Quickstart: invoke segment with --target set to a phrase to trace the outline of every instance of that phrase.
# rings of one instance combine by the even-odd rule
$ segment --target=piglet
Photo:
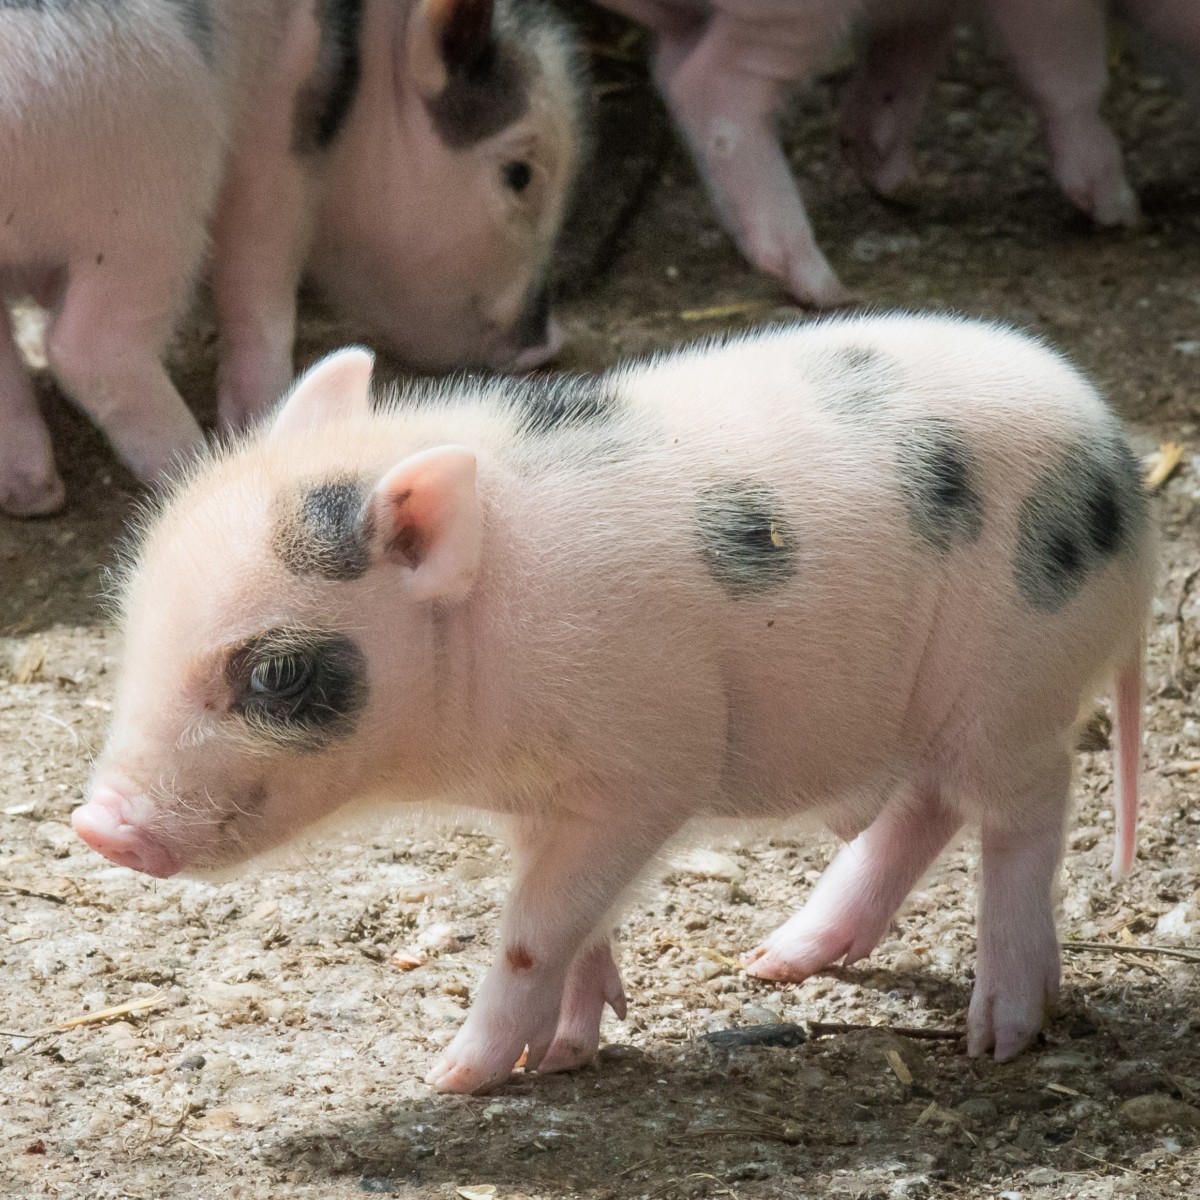
[[[1113,414],[1079,372],[1039,342],[1003,327],[964,320],[894,316],[770,328],[589,377],[420,384],[370,402],[371,357],[353,348],[319,362],[258,434],[192,465],[144,528],[123,586],[124,652],[111,729],[75,830],[111,860],[160,877],[228,868],[356,811],[440,802],[483,810],[507,821],[518,874],[494,956],[465,1024],[427,1077],[439,1089],[473,1093],[500,1085],[526,1050],[526,1069],[565,1070],[593,1056],[606,1003],[623,1015],[626,1000],[607,942],[615,907],[663,847],[693,821],[811,815],[848,841],[801,911],[748,956],[751,973],[790,982],[870,953],[915,882],[966,821],[983,839],[978,961],[968,1020],[968,1052],[1009,1059],[1035,1038],[1060,979],[1052,895],[1062,849],[1076,723],[1097,689],[1116,677],[1116,873],[1133,858],[1139,747],[1140,651],[1152,588],[1156,544],[1136,461]]]
[[[200,439],[200,429],[161,365],[164,349],[207,257],[220,330],[219,410],[223,425],[237,428],[272,406],[290,383],[297,290],[305,273],[358,324],[416,366],[528,367],[557,348],[545,294],[545,273],[579,157],[583,89],[570,40],[546,10],[502,0],[128,0],[118,3],[0,3],[0,510],[21,516],[54,511],[65,499],[49,436],[15,346],[5,300],[30,293],[51,310],[47,357],[60,385],[100,426],[130,469],[151,479]]]

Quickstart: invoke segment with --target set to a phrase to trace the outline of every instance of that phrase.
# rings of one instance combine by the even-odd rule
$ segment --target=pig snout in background
[[[133,0],[121,5],[0,5],[0,298],[33,295],[48,308],[48,364],[61,387],[100,427],[128,468],[150,480],[201,442],[200,429],[162,366],[162,356],[207,254],[219,329],[219,418],[225,428],[240,428],[274,403],[291,381],[297,288],[306,273],[357,326],[416,367],[529,368],[555,353],[559,338],[544,299],[548,267],[580,156],[584,94],[576,54],[566,31],[541,7],[488,0],[215,0],[205,3]],[[4,308],[0,330],[0,509],[16,516],[53,512],[66,498],[52,448]]]
[[[507,823],[518,871],[496,954],[465,1023],[428,1077],[437,1088],[468,1093],[498,1086],[526,1050],[528,1069],[565,1070],[594,1055],[603,1007],[626,1004],[607,936],[617,904],[665,844],[695,818],[816,816],[848,841],[801,911],[748,956],[750,971],[792,981],[871,951],[909,890],[965,822],[980,826],[982,873],[975,986],[968,1016],[968,1051],[1008,1059],[1035,1038],[1060,979],[1052,894],[1061,856],[1077,716],[1098,689],[1116,677],[1116,872],[1132,861],[1139,758],[1140,652],[1154,575],[1154,535],[1135,460],[1111,411],[1076,371],[1043,345],[994,325],[898,316],[769,329],[588,378],[422,384],[371,408],[369,354],[350,349],[317,364],[258,438],[200,463],[147,525],[123,591],[124,650],[111,730],[76,830],[110,859],[155,874],[226,868],[372,805],[447,802],[496,813]]]
[[[912,170],[912,138],[923,100],[956,21],[965,14],[980,18],[994,32],[1041,117],[1056,180],[1069,200],[1101,226],[1134,225],[1141,216],[1137,197],[1126,177],[1117,140],[1099,111],[1108,80],[1103,0],[1066,0],[1051,5],[1034,0],[898,0],[822,0],[808,5],[795,0],[599,0],[607,7],[644,24],[653,32],[655,81],[685,137],[722,223],[754,267],[778,279],[800,302],[823,308],[842,304],[850,297],[818,245],[775,125],[786,87],[808,83],[853,31],[863,41],[858,69],[843,98],[842,134],[865,182],[883,195],[894,194]],[[1190,51],[1189,73],[1194,82],[1200,51],[1200,12],[1191,0],[1126,0],[1121,10],[1171,49]]]

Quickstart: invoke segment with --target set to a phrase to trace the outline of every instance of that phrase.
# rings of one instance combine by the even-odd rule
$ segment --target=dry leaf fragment
[[[887,1060],[899,1081],[906,1086],[913,1085],[914,1077],[898,1051],[890,1048],[886,1053]]]
[[[939,1107],[937,1101],[931,1101],[918,1117],[915,1123],[918,1127],[923,1126],[929,1122],[937,1112]]]
[[[1084,1094],[1076,1090],[1065,1085],[1054,1083],[1045,1085],[1047,1091],[1071,1097],[1080,1097]]]
[[[460,1187],[456,1189],[456,1195],[464,1200],[490,1200],[497,1195],[496,1185],[490,1184],[479,1184]]]
[[[679,313],[680,320],[693,321],[711,320],[734,316],[748,315],[764,309],[767,305],[764,300],[738,302],[696,309],[685,310]]]
[[[1180,465],[1185,448],[1179,443],[1165,443],[1149,458],[1143,484],[1147,491],[1157,491],[1165,484]]]
[[[161,991],[155,994],[109,1008],[65,1019],[52,1027],[56,1031],[65,1031],[79,1026],[93,1024],[132,1013],[144,1011],[157,1007],[165,1002],[165,996]]]
[[[14,666],[14,681],[18,684],[28,684],[35,681],[40,675],[43,668],[48,647],[47,643],[43,641],[34,641],[29,644]]]

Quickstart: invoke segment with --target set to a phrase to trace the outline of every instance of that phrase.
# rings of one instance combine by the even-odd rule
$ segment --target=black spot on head
[[[299,155],[313,154],[328,149],[337,138],[356,98],[361,78],[360,38],[363,0],[319,0],[320,38],[317,63],[312,74],[298,92],[293,115],[292,151]]]
[[[781,505],[770,488],[754,481],[731,481],[708,486],[699,493],[697,508],[697,529],[702,557],[711,574],[733,599],[740,598],[768,590],[785,582],[795,573],[798,549],[792,532],[781,510]]]
[[[364,484],[358,479],[340,478],[302,486],[282,493],[274,507],[273,550],[290,572],[299,576],[316,576],[333,581],[349,581],[363,577],[370,565],[369,534],[365,513],[367,494]]]
[[[440,94],[426,101],[426,107],[441,139],[451,150],[463,150],[497,134],[525,116],[529,109],[529,86],[527,65],[515,45],[492,34],[484,39],[467,54],[446,45],[447,84]]]
[[[951,422],[938,418],[929,418],[913,423],[905,429],[899,440],[897,465],[900,486],[905,496],[910,525],[914,532],[936,550],[946,552],[958,545],[971,543],[979,539],[983,526],[983,500],[978,488],[978,472],[974,456],[965,437]]]
[[[252,732],[276,744],[306,753],[325,748],[331,740],[351,734],[368,694],[365,656],[357,643],[340,633],[278,627],[258,635],[232,654],[226,664],[225,679],[231,693],[230,709]]]
[[[812,379],[817,404],[831,412],[843,417],[865,417],[874,415],[886,406],[889,394],[897,389],[903,378],[903,371],[899,363],[886,353],[874,348],[851,344],[824,350],[814,362],[805,364],[806,374]]]
[[[185,32],[205,61],[211,63],[214,56],[214,25],[209,0],[171,0],[172,5],[179,13]]]
[[[514,406],[518,415],[518,428],[522,435],[543,436],[602,425],[610,421],[620,409],[619,398],[603,378],[588,376],[558,376],[543,380],[535,379],[519,381],[512,394]]]
[[[1146,504],[1136,460],[1127,444],[1118,436],[1072,447],[1047,467],[1020,508],[1014,573],[1019,590],[1033,607],[1045,612],[1056,612],[1078,594],[1090,572],[1131,545],[1145,524]]]

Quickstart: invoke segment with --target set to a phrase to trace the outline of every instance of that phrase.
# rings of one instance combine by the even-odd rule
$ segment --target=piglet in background
[[[801,911],[748,956],[751,972],[788,981],[870,953],[914,883],[966,821],[980,827],[982,854],[977,963],[968,1020],[969,1053],[1013,1057],[1035,1037],[1058,988],[1060,964],[1052,900],[1069,798],[1075,727],[1095,691],[1115,678],[1117,873],[1133,859],[1139,753],[1140,653],[1153,583],[1155,538],[1135,459],[1112,412],[1071,365],[1036,341],[1000,327],[960,320],[895,316],[776,328],[626,366],[598,378],[470,381],[410,388],[371,408],[369,355],[349,349],[316,365],[260,433],[193,465],[143,530],[123,585],[124,652],[111,729],[75,830],[112,861],[162,877],[236,865],[321,825],[403,804],[450,803],[497,814],[508,826],[518,874],[494,956],[466,1022],[428,1077],[438,1089],[468,1093],[498,1086],[527,1049],[526,1069],[565,1070],[593,1057],[603,1009],[627,1004],[607,937],[622,897],[667,843],[693,821],[811,815],[848,841]]]
[[[1052,5],[1034,0],[978,0],[981,9],[1038,110],[1050,153],[1054,176],[1069,200],[1101,226],[1134,226],[1141,217],[1138,199],[1126,176],[1118,141],[1100,112],[1108,81],[1106,9],[1115,9],[1160,52],[1179,61],[1183,78],[1196,93],[1200,55],[1200,6],[1193,0],[1125,0],[1121,4],[1105,5],[1102,0],[1060,0]],[[921,106],[960,8],[943,0],[913,0],[871,27],[862,62],[843,109],[843,129],[865,179],[880,194],[891,195],[911,175],[912,141]]]
[[[578,161],[583,91],[571,44],[545,10],[506,0],[128,0],[121,4],[0,4],[0,299],[29,294],[51,310],[46,352],[60,386],[95,420],[129,468],[149,479],[200,441],[200,430],[162,366],[163,352],[208,254],[220,333],[219,416],[225,427],[238,427],[273,405],[291,381],[297,288],[306,272],[352,319],[415,366],[531,367],[557,347],[544,292],[546,271]],[[19,516],[55,511],[65,500],[48,433],[17,351],[7,310],[0,303],[0,509]]]
[[[891,195],[911,173],[911,133],[955,22],[964,15],[980,16],[994,30],[1041,115],[1057,181],[1070,200],[1101,225],[1134,225],[1140,216],[1137,198],[1126,178],[1117,141],[1099,111],[1107,80],[1104,10],[1101,0],[981,0],[967,5],[954,0],[600,0],[605,6],[645,24],[655,35],[654,66],[658,86],[690,147],[724,227],[753,266],[781,281],[798,301],[820,307],[842,304],[850,297],[817,244],[775,124],[787,87],[809,83],[853,32],[864,42],[860,67],[843,100],[842,130],[864,179],[879,193]],[[1200,58],[1200,7],[1192,0],[1126,0],[1124,9],[1169,48],[1191,48],[1194,62]]]

